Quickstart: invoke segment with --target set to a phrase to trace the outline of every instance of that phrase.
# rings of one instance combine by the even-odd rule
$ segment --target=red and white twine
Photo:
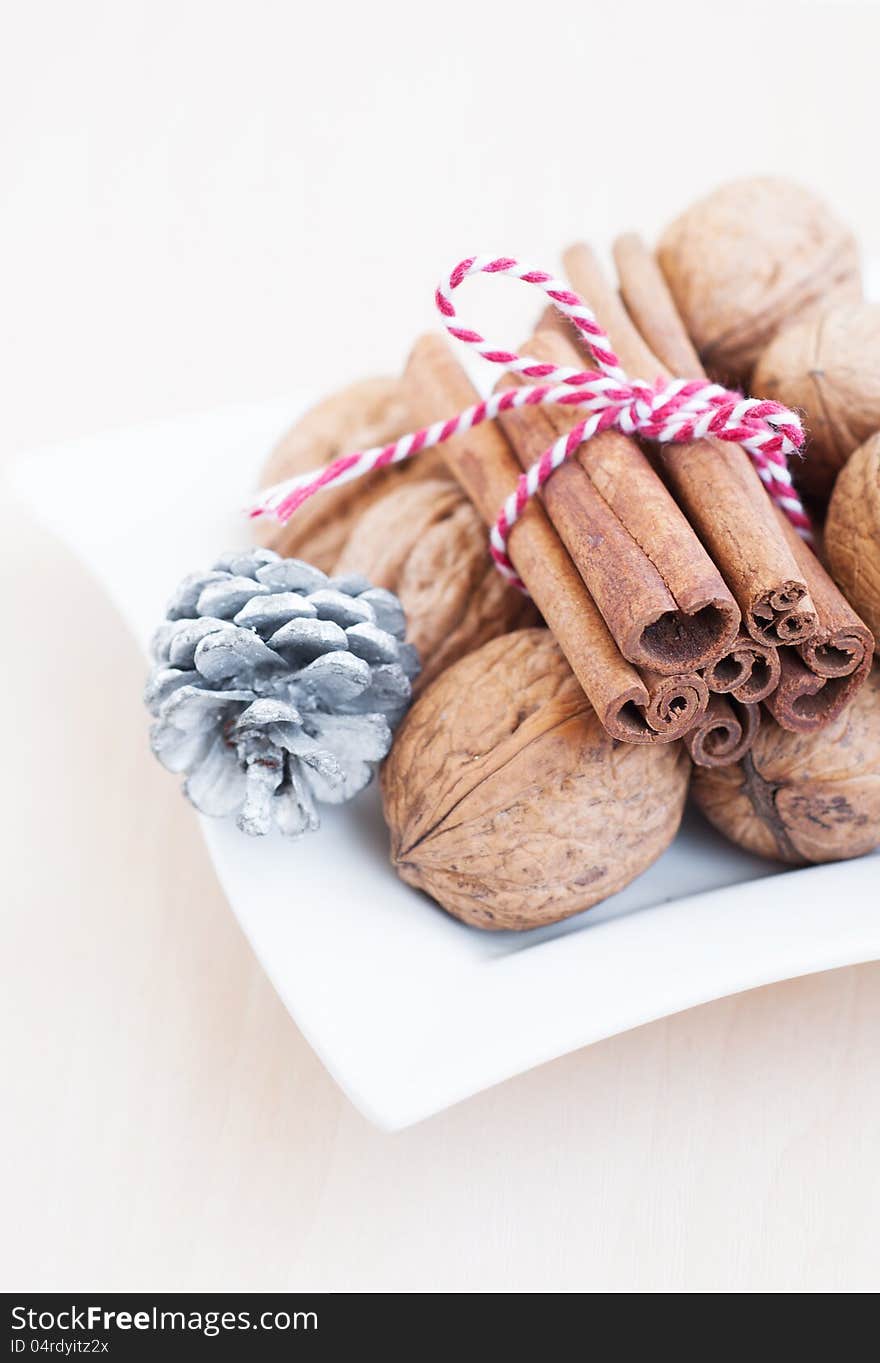
[[[249,511],[252,516],[273,515],[282,523],[321,488],[350,481],[373,470],[409,459],[513,408],[559,404],[576,407],[588,414],[566,434],[559,437],[521,477],[505,502],[490,533],[490,553],[504,577],[522,587],[506,550],[510,532],[528,503],[563,462],[598,432],[611,428],[661,443],[689,443],[709,436],[741,445],[750,457],[769,494],[804,538],[810,538],[810,521],[793,486],[787,459],[801,450],[804,434],[798,415],[777,403],[749,398],[706,380],[658,379],[652,383],[629,379],[592,311],[565,283],[542,271],[528,268],[511,258],[480,256],[462,260],[436,290],[435,300],[450,335],[477,350],[481,357],[538,383],[501,391],[456,415],[409,434],[388,445],[342,455],[327,466],[284,481],[264,491]],[[585,371],[544,363],[489,344],[480,333],[460,325],[450,295],[470,276],[481,273],[505,275],[540,288],[553,305],[578,329],[597,368]]]

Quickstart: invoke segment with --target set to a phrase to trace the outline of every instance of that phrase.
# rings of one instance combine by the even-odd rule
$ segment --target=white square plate
[[[397,879],[388,865],[386,835],[374,789],[345,809],[327,811],[321,832],[296,843],[248,839],[229,824],[202,820],[213,863],[235,913],[284,1003],[328,1068],[358,1108],[383,1129],[402,1128],[503,1079],[586,1044],[700,1003],[764,983],[880,957],[880,916],[876,893],[878,858],[789,872],[734,849],[692,814],[671,849],[640,879],[604,905],[557,926],[523,934],[488,934],[463,926]],[[103,586],[142,645],[146,645],[177,578],[250,538],[247,521],[237,512],[270,446],[305,404],[303,400],[212,413],[80,441],[20,458],[14,481],[39,518],[74,550]],[[125,507],[111,506],[108,490],[118,469],[138,469],[137,490]],[[192,817],[169,775],[168,798],[180,800],[180,817]]]

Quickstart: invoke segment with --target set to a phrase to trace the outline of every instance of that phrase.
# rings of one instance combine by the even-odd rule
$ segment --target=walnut
[[[830,503],[824,533],[825,547],[832,575],[846,597],[862,617],[876,638],[880,639],[880,434],[874,436],[852,454],[838,477]]]
[[[382,773],[383,806],[391,834],[391,859],[401,878],[434,897],[450,914],[475,926],[492,929],[525,929],[559,920],[591,907],[628,884],[663,852],[679,827],[691,766],[681,744],[635,745],[612,740],[600,723],[548,630],[526,629],[495,639],[448,669],[424,692],[406,717]]]
[[[398,378],[363,379],[333,394],[314,406],[286,433],[270,455],[261,473],[260,486],[267,486],[330,462],[339,455],[392,442],[412,428],[412,420]],[[323,491],[301,507],[285,526],[267,516],[255,522],[258,542],[288,557],[302,557],[324,571],[330,571],[357,516],[390,486],[435,475],[445,468],[440,451],[431,450],[392,468],[376,471],[349,483]]]
[[[664,231],[658,249],[658,259],[705,367],[716,378],[745,385],[757,357],[782,325],[803,315],[818,304],[861,298],[858,249],[853,235],[811,191],[788,181],[769,177],[738,180],[724,185],[692,206]]]
[[[795,864],[832,861],[860,856],[880,845],[880,673],[876,668],[866,684],[836,720],[818,733],[800,734],[784,731],[766,715],[751,751],[736,766],[695,770],[692,789],[698,807],[723,834],[750,852]]]
[[[805,412],[809,439],[805,459],[794,467],[798,483],[806,493],[824,505],[830,495],[838,472],[854,449],[880,429],[880,305],[862,303],[835,307],[784,329],[760,356],[751,385],[756,396],[768,397]]]
[[[407,638],[418,650],[422,669],[414,690],[420,690],[446,667],[495,636],[538,621],[538,614],[530,600],[502,579],[488,553],[488,532],[474,507],[457,484],[448,478],[427,480],[396,486],[377,499],[356,521],[334,570],[337,574],[356,572],[365,575],[373,585],[390,589],[399,597],[407,618]]]

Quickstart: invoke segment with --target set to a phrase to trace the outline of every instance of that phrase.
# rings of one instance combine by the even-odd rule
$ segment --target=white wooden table
[[[393,1138],[374,1132],[335,1088],[262,977],[216,885],[194,822],[146,751],[139,656],[97,588],[57,545],[8,502],[0,509],[3,882],[0,965],[4,1106],[0,1150],[8,1223],[4,1288],[700,1291],[875,1291],[879,1283],[880,965],[849,969],[757,991],[652,1025],[552,1063]],[[281,393],[292,380],[321,389],[337,363],[346,375],[397,364],[411,335],[430,319],[430,282],[453,255],[491,245],[537,258],[579,231],[604,239],[616,224],[654,230],[679,204],[720,176],[762,167],[813,179],[880,245],[880,208],[871,178],[856,175],[860,129],[871,128],[877,10],[840,7],[761,10],[765,42],[787,56],[755,102],[717,95],[704,30],[624,6],[613,23],[566,4],[567,38],[542,57],[517,23],[492,36],[492,5],[456,25],[456,3],[444,7],[445,40],[395,27],[380,50],[373,6],[340,45],[335,11],[317,10],[305,32],[289,6],[44,2],[16,14],[14,39],[0,55],[2,451],[152,416]],[[652,161],[656,130],[646,111],[658,62],[674,57],[689,78],[654,101],[678,147]],[[624,39],[635,73],[625,101],[613,65]],[[585,123],[591,107],[615,118],[607,145]],[[331,293],[347,300],[344,328],[320,290],[335,277]],[[508,304],[486,294],[502,334]],[[123,503],[138,471],[119,470]]]

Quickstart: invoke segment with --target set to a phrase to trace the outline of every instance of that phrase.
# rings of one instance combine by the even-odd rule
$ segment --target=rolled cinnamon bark
[[[548,304],[541,313],[535,329],[535,335],[541,335],[551,333],[561,336],[578,350],[579,333],[570,321],[552,304]],[[583,363],[583,357],[579,352],[579,364]]]
[[[619,648],[631,661],[641,639],[643,656],[647,651],[645,618],[646,602],[663,600],[662,580],[653,564],[597,490],[583,466],[575,460],[558,468],[541,493],[552,524],[589,590]],[[696,669],[663,672],[657,666],[638,669],[651,697],[646,710],[647,721],[656,732],[681,736],[696,722],[708,703],[708,688]],[[528,469],[560,434],[565,434],[577,419],[572,409],[536,408],[512,409],[499,420],[522,469]],[[533,337],[523,349],[536,358],[566,364],[579,357],[559,351],[560,337]],[[609,449],[603,437],[596,466],[603,462],[608,481],[631,451]],[[656,501],[657,476],[648,468],[653,487],[640,468],[637,473],[647,502]],[[733,614],[725,619],[725,635],[740,617],[730,597]],[[522,381],[508,374],[499,386],[506,387]],[[660,616],[658,626],[671,625]]]
[[[795,650],[781,650],[782,673],[778,689],[764,701],[781,727],[793,732],[813,732],[824,727],[840,714],[867,680],[870,673],[875,645],[874,636],[846,600],[815,556],[780,514],[783,530],[807,580],[818,613],[819,627],[815,637]]]
[[[753,744],[760,725],[760,707],[756,704],[743,704],[733,699],[716,694],[711,696],[705,714],[684,740],[694,764],[709,767],[718,767],[732,764],[745,755]]]
[[[716,660],[730,648],[740,625],[739,609],[721,576],[670,493],[635,441],[614,430],[596,435],[555,473],[542,491],[546,510],[625,658],[642,668],[668,675],[689,673]],[[511,409],[498,418],[524,470],[560,435],[566,435],[584,414],[574,406]],[[534,335],[524,346],[524,352],[541,361],[577,369],[583,363],[573,344],[557,332]],[[499,386],[507,387],[520,381],[507,375]]]
[[[705,371],[654,256],[636,233],[625,233],[614,241],[613,252],[623,303],[651,356],[660,360],[667,370],[680,377],[704,377]]]
[[[662,694],[653,695],[636,669],[623,658],[573,563],[540,505],[533,499],[513,528],[508,545],[509,555],[605,728],[618,740],[639,743],[665,742],[680,737],[699,715],[699,705],[690,682],[677,694],[666,677]],[[506,438],[495,425],[485,424],[450,441],[444,446],[448,465],[489,526],[494,523],[501,506],[516,483],[520,469]],[[479,398],[474,387],[442,338],[427,334],[416,343],[403,376],[417,421],[428,424],[470,405]]]
[[[783,651],[779,692],[766,698],[768,706],[781,727],[797,732],[810,732],[823,727],[839,714],[868,678],[874,651],[874,636],[846,600],[815,555],[780,510],[772,508],[781,535],[806,586],[816,614],[817,626],[811,637],[797,645],[796,656],[788,657]],[[653,255],[638,238],[630,234],[617,241],[615,251],[623,295],[647,342],[662,348],[661,360],[687,376],[703,377],[704,373]]]
[[[777,525],[772,504],[749,458],[740,447],[724,442],[709,440],[669,448],[659,447],[657,455],[677,497],[710,553],[739,606],[748,633],[759,642],[774,645],[805,642],[816,631],[816,613],[803,577]],[[642,337],[589,247],[580,243],[565,252],[566,269],[573,286],[595,312],[627,370],[634,377],[649,379],[672,370],[666,355],[656,356]],[[638,273],[633,269],[629,245],[623,251],[618,243],[616,254],[627,301],[656,345],[663,344],[671,360],[682,362],[676,376],[701,377],[701,370],[689,371],[681,345],[673,346],[677,313],[658,269],[655,278],[646,266]]]
[[[580,447],[574,459],[660,577],[676,608],[646,627],[640,640],[646,666],[667,672],[674,661],[681,668],[703,667],[729,649],[742,622],[739,609],[723,578],[688,521],[636,441],[616,431],[606,431]],[[535,337],[531,351],[537,359],[577,367],[582,361],[572,340],[553,334]],[[547,409],[551,424],[564,434],[583,414],[560,407]]]
[[[843,709],[858,688],[851,677],[826,678],[811,670],[795,649],[784,649],[780,651],[781,673],[777,690],[765,699],[764,704],[782,729],[798,733],[814,732],[822,728]]]
[[[719,694],[728,694],[743,703],[756,704],[771,694],[779,683],[781,667],[778,650],[769,645],[761,644],[742,632],[730,652],[702,672],[710,691]]]
[[[694,724],[700,723],[711,700],[708,687],[703,677],[697,672],[671,676],[645,670],[640,673],[649,690],[649,702],[646,712],[649,724],[659,734],[669,734],[680,737],[692,730]]]
[[[779,516],[784,534],[807,582],[810,594],[816,606],[818,618],[818,629],[811,639],[798,647],[797,651],[811,670],[826,678],[853,677],[861,686],[870,671],[875,645],[874,635],[846,599],[813,552],[780,511]]]

